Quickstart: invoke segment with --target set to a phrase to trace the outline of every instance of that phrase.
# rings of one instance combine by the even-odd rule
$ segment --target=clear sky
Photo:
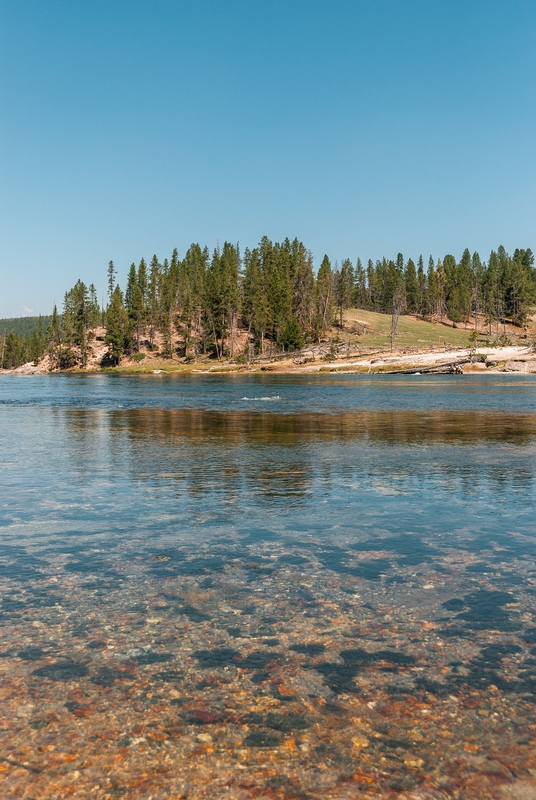
[[[192,240],[212,247],[227,239],[252,248],[264,234],[275,240],[297,236],[314,252],[317,266],[325,251],[333,260],[380,257],[460,254],[466,246],[485,257],[496,246],[535,248],[536,202],[536,2],[530,0],[0,0],[0,317],[47,312],[79,278],[104,290],[107,262],[113,258],[123,284],[129,264],[157,254],[162,261],[177,246],[181,257]]]

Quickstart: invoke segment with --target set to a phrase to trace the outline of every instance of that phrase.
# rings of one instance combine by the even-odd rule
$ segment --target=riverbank
[[[358,351],[338,354],[331,358],[329,354],[316,358],[300,354],[259,360],[248,364],[208,359],[187,363],[177,361],[173,359],[148,358],[141,362],[130,361],[116,367],[67,370],[70,372],[101,372],[143,374],[189,373],[215,374],[270,372],[296,374],[309,374],[332,372],[353,374],[440,373],[477,374],[500,373],[515,373],[536,374],[536,352],[533,347],[509,347],[452,348],[412,350],[404,349],[393,352],[369,349],[365,352]],[[43,375],[52,372],[44,359],[39,365],[32,362],[12,370],[1,370],[0,375]]]

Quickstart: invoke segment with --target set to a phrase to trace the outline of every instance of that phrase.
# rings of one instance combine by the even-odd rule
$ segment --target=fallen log
[[[463,374],[463,365],[471,363],[471,359],[465,359],[443,364],[438,364],[427,366],[416,367],[408,369],[383,371],[382,374],[459,374]]]

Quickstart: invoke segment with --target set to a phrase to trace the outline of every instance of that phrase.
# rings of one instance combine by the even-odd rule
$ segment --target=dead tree
[[[391,351],[394,351],[395,341],[399,318],[405,309],[405,293],[404,288],[401,284],[397,285],[393,294],[391,324]]]

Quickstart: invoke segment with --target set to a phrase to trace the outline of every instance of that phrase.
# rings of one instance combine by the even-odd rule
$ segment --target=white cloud
[[[28,307],[29,306],[24,305],[22,308],[23,315],[30,315],[33,311],[33,309]]]

